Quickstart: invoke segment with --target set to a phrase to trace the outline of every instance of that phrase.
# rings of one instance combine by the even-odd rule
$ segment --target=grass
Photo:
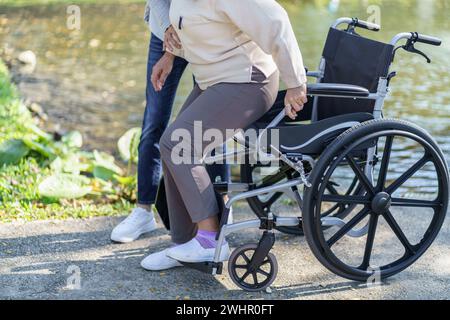
[[[104,199],[91,198],[72,200],[63,200],[42,199],[39,194],[38,189],[39,182],[49,173],[49,169],[41,168],[35,159],[29,158],[24,160],[18,165],[4,167],[0,172],[0,222],[8,222],[20,220],[25,221],[53,219],[82,218],[86,218],[98,216],[107,216],[122,215],[131,209],[131,204],[125,200],[121,201],[111,201]]]
[[[124,215],[133,205],[120,194],[121,189],[111,182],[101,182],[109,187],[110,191],[106,192],[99,191],[95,194],[89,194],[80,199],[54,199],[42,197],[39,192],[39,185],[44,178],[52,174],[52,170],[50,166],[51,161],[37,152],[32,150],[29,154],[17,163],[0,167],[0,222],[9,222],[19,220],[26,220],[24,221],[51,219],[84,218],[99,216]],[[22,102],[15,86],[11,83],[8,69],[0,59],[0,145],[9,139],[20,139],[30,134],[30,127],[35,126],[35,122],[32,115]],[[91,180],[93,185],[99,185],[99,180],[92,176]],[[134,186],[126,186],[129,188]]]

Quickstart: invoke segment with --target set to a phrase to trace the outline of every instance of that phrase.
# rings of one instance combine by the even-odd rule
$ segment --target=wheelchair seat
[[[348,129],[360,123],[373,120],[373,115],[368,113],[352,113],[329,118],[309,124],[282,125],[269,130],[271,131],[278,130],[280,151],[286,154],[293,153],[297,153],[309,155],[317,155],[323,152],[327,145],[339,135]],[[269,134],[268,141],[270,141],[270,137],[275,135]]]

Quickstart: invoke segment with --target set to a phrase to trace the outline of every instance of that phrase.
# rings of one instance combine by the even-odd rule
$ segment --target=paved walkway
[[[304,239],[279,235],[274,251],[279,263],[279,275],[272,288],[272,293],[247,293],[238,289],[225,274],[214,277],[191,270],[181,268],[164,272],[147,272],[139,267],[139,263],[146,254],[165,248],[169,243],[169,237],[163,228],[131,244],[121,245],[111,243],[109,239],[110,231],[121,218],[97,218],[88,220],[50,221],[26,223],[0,224],[0,299],[214,299],[378,299],[382,298],[405,299],[450,299],[450,224],[448,218],[439,237],[428,252],[414,265],[402,273],[390,279],[381,287],[373,288],[337,277],[326,270],[312,255]],[[233,247],[258,240],[258,231],[237,235],[229,240]],[[244,206],[236,214],[237,219],[250,218]],[[69,289],[66,284],[77,284],[75,276],[80,272],[80,289]]]

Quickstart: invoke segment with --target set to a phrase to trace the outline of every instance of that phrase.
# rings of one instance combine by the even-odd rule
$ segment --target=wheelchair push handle
[[[373,23],[361,20],[357,18],[353,18],[343,17],[345,18],[340,18],[336,20],[332,26],[332,28],[336,29],[339,26],[343,24],[347,24],[349,29],[357,27],[377,32],[381,29],[380,25]]]
[[[367,21],[359,20],[358,18],[354,18],[351,20],[353,20],[352,24],[353,26],[369,30],[377,32],[380,31],[381,27],[377,24],[368,22]]]
[[[415,43],[417,42],[431,45],[435,46],[439,46],[442,44],[442,40],[436,37],[422,34],[415,32],[410,32],[406,33],[400,33],[393,37],[390,43],[390,44],[395,46],[398,42],[404,39],[408,40],[408,42]]]
[[[439,46],[442,44],[442,40],[436,37],[420,34],[416,32],[413,32],[412,35],[411,39],[414,41],[435,46]]]

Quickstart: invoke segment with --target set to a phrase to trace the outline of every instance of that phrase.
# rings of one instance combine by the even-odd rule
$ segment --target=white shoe
[[[153,212],[150,212],[142,208],[138,207],[133,209],[132,213],[118,225],[114,228],[111,234],[111,240],[116,242],[125,243],[131,242],[137,239],[143,234],[148,233],[158,228],[157,227]]]
[[[176,246],[167,250],[167,254],[169,257],[179,261],[193,263],[213,261],[214,260],[215,248],[206,249],[202,247],[198,241],[194,238],[188,242],[181,245]],[[219,261],[224,261],[228,260],[230,253],[229,245],[226,241],[222,246],[220,257]]]
[[[167,249],[164,250],[156,253],[151,254],[141,261],[141,266],[145,269],[151,271],[160,271],[182,266],[182,264],[178,262],[178,261],[167,256]]]

